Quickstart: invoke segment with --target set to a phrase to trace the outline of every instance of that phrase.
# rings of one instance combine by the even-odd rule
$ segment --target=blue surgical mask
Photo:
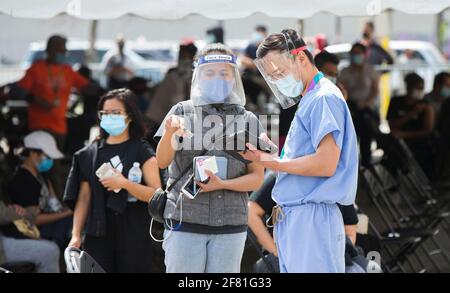
[[[442,88],[440,92],[440,95],[445,98],[449,98],[450,96],[450,87],[445,86],[443,87]]]
[[[364,60],[364,56],[361,54],[352,54],[351,57],[351,63],[358,65],[359,65],[363,64]]]
[[[278,89],[281,93],[288,97],[298,97],[303,92],[304,86],[302,81],[297,81],[292,74],[289,74],[284,77],[280,79],[274,81],[274,82]]]
[[[263,34],[256,32],[252,34],[252,39],[254,43],[260,43],[264,40],[265,36]]]
[[[224,103],[225,99],[229,96],[233,88],[234,83],[234,79],[230,80],[225,80],[221,78],[214,78],[212,79],[206,79],[200,81],[200,86],[203,96],[208,99],[209,103],[213,104]]]
[[[66,63],[67,58],[67,54],[65,53],[56,53],[55,58],[55,62],[59,64],[63,64]]]
[[[126,122],[125,123],[126,116],[122,115],[112,114],[107,114],[102,116],[100,123],[100,127],[106,131],[109,135],[113,136],[117,136],[121,134],[126,130],[127,126],[128,126]]]
[[[44,157],[38,165],[37,164],[37,169],[39,173],[44,173],[49,171],[53,166],[53,160],[47,157]]]

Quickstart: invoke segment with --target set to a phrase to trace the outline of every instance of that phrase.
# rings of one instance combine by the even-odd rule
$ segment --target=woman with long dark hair
[[[108,272],[150,272],[158,270],[152,265],[151,238],[148,233],[150,219],[147,212],[147,203],[156,189],[161,186],[159,171],[153,151],[149,145],[142,139],[145,134],[145,128],[142,116],[138,108],[135,95],[127,89],[117,89],[109,92],[100,99],[98,115],[101,129],[99,138],[90,145],[77,152],[74,156],[72,167],[67,182],[64,200],[74,211],[74,221],[70,246],[77,247],[81,246]],[[109,172],[97,172],[101,166],[105,171],[109,165]],[[83,228],[85,237],[82,245]]]

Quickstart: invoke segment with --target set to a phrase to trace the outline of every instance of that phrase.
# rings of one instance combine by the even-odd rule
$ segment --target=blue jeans
[[[174,231],[170,232],[166,229],[164,236],[163,248],[165,252],[166,273],[239,273],[240,269],[241,261],[247,236],[247,232],[231,234],[202,234]]]
[[[35,264],[37,273],[59,273],[59,261],[60,251],[58,247],[55,243],[46,240],[38,239],[40,240],[28,239],[16,239],[2,236],[0,241],[3,241],[5,256],[7,262],[31,262]]]

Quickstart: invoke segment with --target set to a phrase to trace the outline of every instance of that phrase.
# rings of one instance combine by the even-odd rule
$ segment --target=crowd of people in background
[[[192,98],[193,62],[213,52],[232,55],[233,51],[222,45],[209,45],[201,51],[191,42],[180,43],[177,66],[169,70],[157,86],[150,90],[145,79],[135,76],[134,67],[127,53],[123,36],[117,37],[117,51],[105,60],[104,73],[107,78],[107,90],[92,78],[90,69],[84,65],[76,71],[65,62],[67,39],[56,34],[48,39],[45,59],[34,62],[10,94],[20,95],[28,101],[28,134],[24,139],[20,157],[21,162],[4,190],[8,200],[0,201],[0,265],[10,262],[32,262],[36,272],[60,272],[60,253],[69,245],[87,250],[107,272],[156,272],[162,270],[154,265],[149,232],[150,218],[147,212],[147,203],[154,192],[166,184],[162,169],[169,169],[169,178],[175,178],[194,154],[170,151],[168,136],[179,129],[167,123],[167,116],[184,112],[183,102]],[[247,224],[265,250],[277,258],[278,254],[273,238],[262,219],[270,215],[276,203],[270,198],[276,177],[273,172],[265,172],[261,166],[237,162],[231,165],[234,181],[228,186],[210,186],[209,205],[204,202],[186,203],[184,217],[190,224],[185,224],[163,244],[167,272],[239,272],[246,236]],[[433,180],[448,180],[450,175],[450,72],[442,72],[436,75],[431,93],[424,93],[424,79],[412,71],[404,76],[406,94],[391,98],[386,119],[393,137],[404,140],[429,178]],[[338,56],[323,50],[314,51],[314,65],[340,89],[349,107],[359,143],[360,165],[370,166],[376,133],[379,129],[380,117],[378,109],[380,73],[374,69],[374,65],[394,63],[393,57],[376,41],[374,23],[367,22],[361,38],[351,46],[349,66],[340,70]],[[221,108],[205,106],[205,111],[222,115],[247,111],[243,106],[265,104],[271,99],[271,92],[254,63],[258,47],[268,35],[268,28],[261,25],[256,27],[249,44],[240,58],[243,88],[248,102],[232,109],[226,105]],[[358,220],[355,205],[340,206],[345,226],[345,234],[353,245],[357,244],[356,227]],[[75,92],[84,98],[85,114],[72,125],[68,125],[66,115],[70,95]],[[296,111],[295,107],[280,110],[279,147],[281,151]],[[105,161],[121,169],[116,179],[99,181],[95,172]],[[181,220],[177,191],[169,195],[167,211],[175,227]],[[225,218],[220,217],[226,211],[219,209],[222,194],[233,201],[233,214]],[[142,178],[135,182],[126,176],[136,163],[142,169]],[[60,161],[64,156],[63,152],[73,156],[70,174],[62,168]],[[92,143],[85,147],[92,126],[100,126],[100,136]],[[317,39],[323,49],[326,43],[324,38]],[[153,138],[154,134],[163,141],[158,144]],[[247,193],[251,194],[247,207]]]

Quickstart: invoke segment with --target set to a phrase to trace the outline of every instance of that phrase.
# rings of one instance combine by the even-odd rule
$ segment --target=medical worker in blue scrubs
[[[357,185],[358,167],[358,152],[356,135],[349,110],[340,90],[319,71],[314,65],[313,59],[304,42],[294,30],[287,29],[278,34],[269,35],[259,47],[257,53],[256,65],[284,109],[297,105],[297,110],[279,159],[257,150],[251,143],[247,145],[248,149],[243,156],[248,160],[257,162],[267,168],[278,172],[277,179],[271,196],[277,204],[272,215],[272,220],[275,224],[275,236],[281,272],[295,273],[300,272],[314,272],[343,273],[345,269],[344,253],[345,247],[345,237],[343,220],[337,204],[349,205],[354,203]]]

